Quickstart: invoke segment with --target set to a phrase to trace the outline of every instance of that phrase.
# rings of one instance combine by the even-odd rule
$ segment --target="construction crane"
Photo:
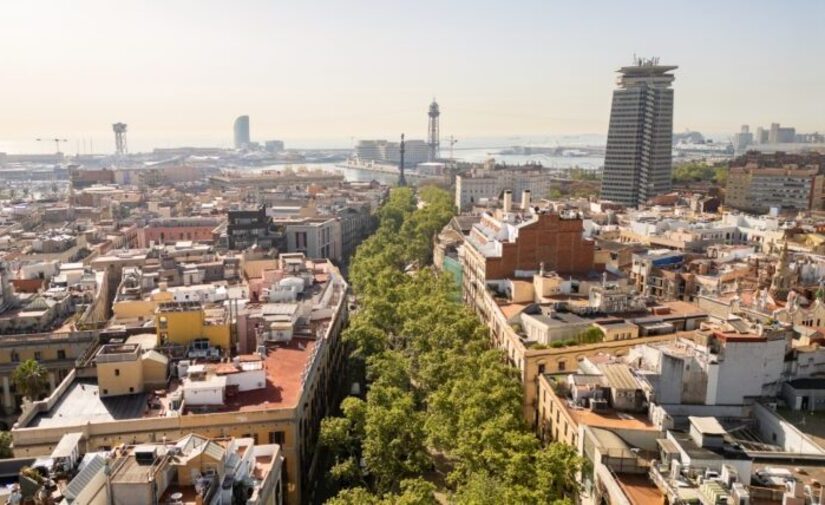
[[[451,134],[447,142],[449,144],[450,150],[450,159],[452,162],[454,155],[454,151],[453,146],[459,141],[452,136]]]
[[[36,141],[41,142],[54,142],[56,147],[56,152],[57,154],[61,154],[60,145],[61,142],[68,142],[68,140],[67,139],[55,138],[37,138]]]

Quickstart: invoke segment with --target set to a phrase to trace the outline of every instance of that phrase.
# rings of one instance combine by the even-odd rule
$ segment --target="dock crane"
[[[454,157],[453,155],[454,153],[454,146],[458,141],[459,140],[455,139],[453,135],[450,135],[449,139],[447,141],[448,145],[449,143],[450,151],[450,160],[452,161]]]
[[[67,139],[55,138],[36,138],[38,139],[34,139],[38,142],[54,142],[56,146],[56,152],[57,154],[61,154],[60,145],[61,142],[68,142],[68,140]]]

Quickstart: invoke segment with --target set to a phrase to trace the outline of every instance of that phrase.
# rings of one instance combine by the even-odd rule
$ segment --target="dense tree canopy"
[[[679,183],[699,182],[704,181],[712,182],[723,187],[727,183],[728,168],[723,165],[708,165],[704,163],[696,162],[689,162],[674,166],[673,171],[672,178],[674,182]]]
[[[436,461],[447,461],[446,485],[454,503],[547,503],[573,497],[578,489],[576,476],[582,464],[574,449],[554,445],[544,449],[522,420],[522,392],[516,371],[506,363],[500,351],[489,348],[488,332],[471,311],[455,301],[453,281],[430,268],[433,238],[453,215],[451,196],[443,190],[426,187],[415,193],[409,188],[395,188],[379,212],[380,225],[376,233],[360,246],[350,268],[351,282],[360,304],[344,335],[352,350],[351,363],[362,366],[369,384],[365,400],[350,397],[341,404],[343,416],[322,421],[321,442],[335,457],[330,474],[345,488],[330,502],[336,505],[393,503],[415,505],[436,503],[430,477],[438,473]]]

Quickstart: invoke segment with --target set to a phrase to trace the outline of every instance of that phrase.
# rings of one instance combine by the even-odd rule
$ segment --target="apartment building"
[[[345,178],[343,174],[327,171],[317,170],[285,171],[274,170],[251,173],[240,170],[231,171],[226,170],[220,175],[211,176],[208,178],[210,186],[223,190],[238,190],[255,191],[286,186],[304,186],[315,184],[326,186],[336,185],[344,182]]]
[[[227,237],[227,245],[230,250],[242,250],[256,245],[265,249],[277,248],[281,242],[282,236],[277,226],[272,223],[272,219],[266,214],[266,209],[263,205],[256,209],[230,210],[228,214]]]
[[[342,228],[340,220],[333,216],[328,217],[306,218],[288,218],[275,220],[274,223],[284,229],[286,252],[297,252],[304,253],[307,257],[331,259],[336,262],[342,260]],[[352,233],[351,227],[348,231]]]
[[[120,446],[107,450],[86,452],[82,431],[64,435],[49,458],[36,459],[30,470],[22,472],[19,477],[20,483],[9,497],[9,503],[19,503],[34,499],[38,503],[101,505],[116,503],[122,505],[230,505],[241,502],[248,505],[281,505],[283,501],[282,465],[283,457],[278,444],[260,444],[249,438],[225,438],[211,439],[195,434],[189,434],[175,441]]]
[[[524,391],[523,411],[526,420],[534,427],[538,421],[538,377],[543,374],[570,371],[585,357],[601,353],[624,354],[639,342],[659,342],[672,340],[685,332],[691,332],[708,316],[696,307],[670,303],[649,309],[628,290],[625,279],[594,271],[594,243],[583,237],[583,220],[575,213],[562,214],[532,209],[524,212],[483,213],[479,220],[468,225],[464,240],[458,248],[463,282],[463,299],[489,327],[494,345],[503,350],[511,363],[519,369]],[[604,336],[600,341],[585,343],[574,340],[590,327],[598,327]]]
[[[754,213],[765,213],[772,208],[804,210],[822,210],[825,206],[825,176],[822,172],[823,158],[820,154],[797,154],[775,153],[769,154],[749,153],[732,162],[728,179],[725,203],[728,207]]]
[[[10,425],[22,405],[22,393],[17,390],[11,378],[16,368],[23,362],[30,359],[37,361],[47,369],[48,392],[53,391],[75,365],[77,360],[86,357],[97,338],[97,332],[94,328],[109,316],[108,293],[108,274],[104,272],[93,273],[81,265],[64,264],[57,275],[53,275],[48,282],[49,290],[37,289],[32,292],[13,289],[8,264],[0,263],[0,382],[2,389],[3,422]]]
[[[456,176],[455,187],[455,204],[459,211],[464,211],[474,206],[497,200],[505,190],[510,190],[514,196],[514,203],[530,206],[530,198],[524,199],[525,195],[539,199],[546,197],[558,176],[548,171],[539,169],[520,169],[506,169],[491,171],[482,171],[475,175],[471,174]]]
[[[167,244],[179,241],[211,242],[215,239],[214,232],[221,223],[220,219],[208,217],[176,217],[172,218],[164,218],[152,219],[141,229],[139,247],[144,248],[148,247],[152,244]]]
[[[297,504],[306,499],[317,479],[317,441],[321,418],[338,402],[337,389],[345,360],[340,334],[347,317],[347,283],[329,260],[308,260],[297,254],[280,258],[277,276],[301,282],[301,298],[296,300],[295,317],[270,321],[270,327],[244,326],[242,339],[249,332],[257,345],[248,354],[227,353],[224,346],[203,338],[203,334],[189,329],[190,312],[158,307],[158,334],[102,348],[94,366],[72,370],[48,398],[34,403],[21,415],[12,431],[16,457],[49,455],[65,433],[82,432],[87,451],[109,450],[121,444],[137,445],[175,439],[194,433],[207,438],[250,438],[260,443],[278,444],[282,450],[285,484],[284,503]],[[183,356],[168,351],[161,341],[165,332],[167,341],[181,343]],[[158,387],[164,362],[163,354],[169,364],[163,388]],[[160,324],[163,317],[168,318],[165,330]],[[271,326],[272,321],[281,323],[276,329]],[[171,324],[180,313],[181,321]],[[280,331],[285,323],[290,331]]]
[[[645,403],[641,386],[626,364],[613,362],[608,356],[600,355],[582,361],[598,360],[591,373],[541,374],[538,378],[538,416],[537,433],[544,443],[555,441],[578,447],[583,426],[627,432],[650,432],[658,435],[661,431],[646,416],[644,410]]]

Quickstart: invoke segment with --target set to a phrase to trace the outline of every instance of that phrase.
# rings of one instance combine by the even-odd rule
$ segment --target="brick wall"
[[[538,221],[524,226],[519,229],[518,237],[515,243],[504,243],[502,258],[488,258],[486,264],[486,279],[496,279],[512,277],[516,270],[538,270],[541,263],[545,263],[545,269],[563,274],[585,273],[591,271],[594,265],[594,243],[582,237],[583,230],[582,221],[577,219],[562,219],[556,214],[538,214]]]

